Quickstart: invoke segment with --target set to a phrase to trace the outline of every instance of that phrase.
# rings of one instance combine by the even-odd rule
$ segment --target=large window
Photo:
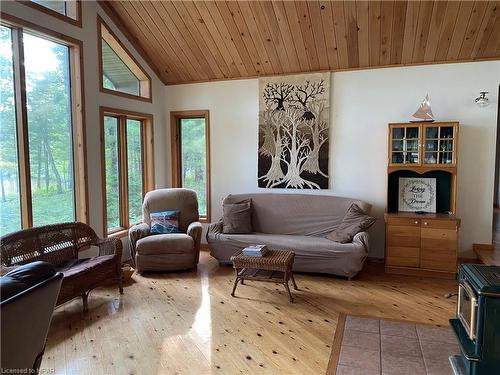
[[[1,187],[0,210],[0,235],[29,227],[61,222],[78,220],[86,222],[86,197],[83,129],[81,99],[82,94],[79,79],[79,56],[81,43],[72,39],[62,39],[59,33],[57,39],[52,35],[43,34],[38,30],[24,29],[18,19],[2,14],[3,19],[0,28],[0,183]]]
[[[209,115],[208,111],[182,111],[180,112],[171,112],[172,154],[172,165],[173,185],[176,187],[183,187],[192,189],[197,192],[200,217],[200,220],[204,222],[210,222],[210,197],[209,148]]]
[[[126,49],[116,36],[105,24],[98,16],[98,33],[100,77],[100,81],[101,91],[112,94],[135,98],[140,100],[151,101],[151,79],[148,74],[144,71],[133,57]]]
[[[62,20],[81,27],[81,0],[66,0],[68,1],[60,0],[25,0],[27,1],[22,1],[22,3],[38,10]]]
[[[153,170],[152,163],[153,158],[152,139],[152,119],[150,115],[118,110],[117,109],[101,108],[102,130],[103,177],[105,226],[104,233],[111,234],[126,234],[126,229],[142,221],[142,203],[145,192],[154,188]]]

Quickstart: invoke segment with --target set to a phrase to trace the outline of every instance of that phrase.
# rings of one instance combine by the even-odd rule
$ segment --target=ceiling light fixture
[[[480,107],[485,107],[489,105],[489,100],[487,96],[488,92],[486,91],[481,91],[479,97],[478,97],[475,99],[475,103]]]

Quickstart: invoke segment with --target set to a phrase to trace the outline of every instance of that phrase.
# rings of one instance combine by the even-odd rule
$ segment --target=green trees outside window
[[[180,118],[180,130],[181,170],[181,186],[187,188],[195,190],[198,197],[199,210],[200,216],[206,216],[208,211],[207,206],[207,186],[206,139],[206,129],[205,118]]]
[[[33,219],[29,225],[37,226],[52,223],[75,220],[75,189],[73,159],[73,141],[70,78],[70,66],[69,47],[20,30],[18,35],[22,35],[22,50],[25,61],[14,61],[13,46],[14,45],[12,28],[1,26],[0,31],[0,181],[1,188],[0,217],[0,236],[22,228],[21,205],[20,169],[29,171],[31,189],[25,193],[31,198],[31,205],[26,205]],[[16,117],[16,94],[14,87],[18,77],[14,75],[13,66],[24,64],[25,74],[26,108],[29,157],[25,166],[19,165],[18,156],[23,152],[19,148],[17,137],[18,128],[23,126],[22,121]]]
[[[145,180],[144,173],[145,167],[143,157],[144,127],[147,121],[112,112],[103,114],[103,141],[105,183],[106,211],[106,230],[108,234],[120,231],[142,221],[142,205],[145,188],[144,184]]]
[[[135,224],[141,222],[142,218],[143,179],[142,165],[141,128],[141,121],[132,119],[126,119],[127,150],[128,183],[128,196],[129,218],[130,224]]]
[[[120,214],[119,210],[120,194],[119,151],[119,139],[118,135],[119,123],[118,118],[109,116],[104,116],[104,131],[105,153],[105,175],[106,197],[107,223],[108,231],[120,227]]]
[[[20,193],[19,186],[19,170],[17,148],[16,119],[16,113],[14,93],[14,79],[12,45],[12,30],[6,27],[0,26],[0,183],[1,187],[0,210],[0,235],[19,230],[22,226],[21,219]]]
[[[54,223],[75,220],[75,214],[72,139],[72,133],[69,60],[69,47],[35,36],[24,33],[24,46],[29,143],[29,152],[31,171],[31,184],[33,215],[33,225],[37,226]]]

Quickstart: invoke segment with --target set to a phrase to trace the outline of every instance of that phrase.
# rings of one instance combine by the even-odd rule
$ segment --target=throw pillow
[[[231,204],[223,204],[223,233],[230,234],[239,234],[250,233],[252,232],[251,217],[252,213],[251,204],[251,199],[247,199],[242,201]]]
[[[372,226],[375,223],[376,219],[365,214],[363,210],[356,204],[352,204],[348,210],[342,221],[335,229],[325,237],[328,239],[336,242],[345,243],[351,242],[354,236],[358,233],[366,230]]]
[[[152,212],[150,214],[151,227],[150,234],[159,234],[182,233],[179,229],[179,211],[175,210],[170,211]]]

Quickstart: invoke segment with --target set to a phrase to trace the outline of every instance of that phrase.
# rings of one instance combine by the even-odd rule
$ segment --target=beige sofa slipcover
[[[252,221],[253,233],[247,234],[222,234],[222,220],[209,226],[207,234],[207,239],[211,255],[223,263],[230,263],[230,257],[245,247],[251,244],[266,244],[272,249],[287,249],[295,252],[295,260],[293,269],[297,271],[333,274],[350,278],[356,275],[362,268],[368,253],[369,245],[369,238],[368,233],[362,232],[355,235],[351,243],[342,244],[325,238],[342,220],[351,204],[356,203],[366,214],[370,212],[371,206],[365,202],[354,199],[324,195],[288,194],[255,193],[230,195],[225,198],[223,203],[235,203],[247,198],[252,198]]]

